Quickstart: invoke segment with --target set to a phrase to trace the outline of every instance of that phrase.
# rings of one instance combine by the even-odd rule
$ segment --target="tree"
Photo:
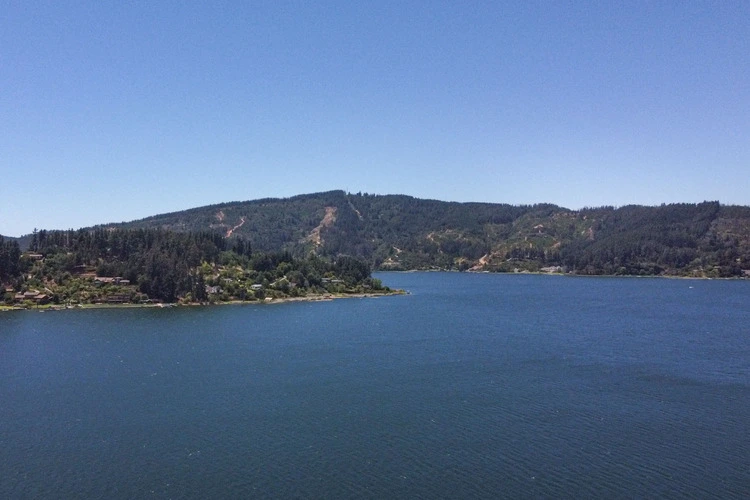
[[[9,281],[19,276],[21,271],[20,260],[21,253],[18,243],[14,240],[6,240],[0,236],[0,283]]]

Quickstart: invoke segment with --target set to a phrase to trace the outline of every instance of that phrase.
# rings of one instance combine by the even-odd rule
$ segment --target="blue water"
[[[437,273],[386,273],[378,276],[389,286],[407,288],[412,295],[315,303],[158,309],[122,309],[0,313],[0,498],[640,498],[748,498],[750,487],[750,282]]]

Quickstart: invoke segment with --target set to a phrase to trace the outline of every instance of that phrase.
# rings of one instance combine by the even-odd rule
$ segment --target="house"
[[[212,286],[206,285],[205,288],[206,293],[212,295],[221,293],[221,289],[220,286]]]
[[[38,304],[44,304],[48,302],[50,297],[48,295],[35,290],[30,290],[23,293],[18,293],[14,295],[14,300],[19,301],[32,301]]]
[[[39,294],[32,299],[39,304],[45,304],[50,301],[49,300],[49,296],[45,294]]]
[[[94,278],[94,282],[96,285],[109,284],[116,284],[125,286],[131,284],[130,280],[125,279],[122,277],[103,277],[97,276]]]
[[[263,288],[263,285],[261,284],[254,284],[249,288],[254,291],[259,290]]]

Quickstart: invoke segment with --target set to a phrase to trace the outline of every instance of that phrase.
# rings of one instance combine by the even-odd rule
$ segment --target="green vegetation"
[[[369,268],[380,270],[438,269],[504,272],[549,272],[594,275],[640,275],[718,277],[750,277],[750,207],[721,205],[717,202],[666,205],[587,208],[575,211],[548,204],[514,206],[503,204],[442,202],[397,195],[384,196],[333,191],[280,199],[271,199],[221,204],[80,231],[39,232],[17,240],[7,239],[0,244],[0,279],[17,292],[54,290],[55,301],[101,300],[101,290],[109,290],[107,297],[130,294],[130,300],[250,300],[274,296],[290,296],[342,289],[363,290],[375,286],[369,280]],[[124,278],[130,284],[100,283],[96,289],[85,284],[96,276]],[[50,286],[49,282],[65,283],[64,293]],[[221,288],[221,292],[205,295],[206,286]],[[355,270],[357,259],[367,262],[367,266]],[[19,248],[30,252],[19,260]]]
[[[345,255],[329,261],[313,255],[296,259],[288,252],[256,252],[241,238],[226,239],[223,235],[211,232],[177,232],[160,229],[98,229],[91,230],[63,231],[35,231],[30,240],[29,251],[21,254],[17,242],[0,240],[0,277],[4,287],[4,304],[30,306],[42,304],[142,303],[155,302],[212,303],[238,300],[243,301],[359,293],[385,293],[391,291],[370,275],[370,267],[363,261]]]
[[[4,237],[0,236],[0,284],[15,277],[20,273],[21,267],[20,259],[21,253],[18,243],[14,240],[6,240]]]
[[[166,228],[179,231],[219,230],[236,238],[244,239],[259,251],[286,251],[299,258],[313,252],[326,259],[346,254],[366,260],[376,270],[442,269],[508,272],[521,271],[548,271],[581,274],[740,277],[750,273],[750,207],[723,206],[716,202],[664,205],[656,207],[633,206],[588,208],[576,211],[548,204],[514,206],[503,204],[442,202],[397,195],[348,194],[340,190],[283,199],[270,199],[222,204],[157,216],[112,227],[139,228]]]

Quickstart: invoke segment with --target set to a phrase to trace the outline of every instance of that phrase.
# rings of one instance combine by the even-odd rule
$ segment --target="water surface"
[[[553,498],[596,497],[745,498],[750,496],[750,340],[750,282],[436,273],[385,273],[378,276],[389,286],[409,289],[412,295],[327,302],[167,309],[125,309],[0,313],[0,498],[78,497],[235,498]]]

